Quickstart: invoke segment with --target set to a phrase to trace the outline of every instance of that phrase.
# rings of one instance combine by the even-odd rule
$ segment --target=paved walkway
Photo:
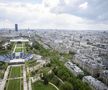
[[[24,90],[27,90],[27,86],[26,73],[26,69],[24,64],[23,69],[23,82]]]
[[[16,43],[13,51],[13,53],[14,53],[16,49],[17,44]]]
[[[6,71],[5,72],[4,77],[1,83],[0,90],[4,90],[6,82],[6,81],[8,77],[10,66],[8,66]]]
[[[12,80],[15,79],[13,80],[18,79],[23,79],[23,77],[18,77],[14,78],[10,78],[6,80]]]
[[[18,47],[16,43],[13,51],[14,54],[17,47],[18,48],[23,48],[23,44],[22,42],[22,46]],[[24,51],[24,50],[23,49],[23,51]]]
[[[16,67],[24,65],[25,64],[18,64],[16,65],[10,65],[8,66],[15,67]]]
[[[59,90],[59,88],[52,83],[50,82],[48,83],[57,89],[55,90]]]
[[[28,81],[29,86],[28,84],[29,90],[32,90],[31,81],[31,77],[29,77],[29,83]]]
[[[63,80],[59,78],[59,77],[55,75],[56,78],[59,79],[62,84],[64,84]]]
[[[22,53],[23,51],[24,53],[24,49],[25,49],[24,46],[23,42],[22,45],[23,50],[22,48]]]

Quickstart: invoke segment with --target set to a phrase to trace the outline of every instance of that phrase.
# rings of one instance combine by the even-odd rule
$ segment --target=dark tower
[[[18,31],[18,24],[15,24],[15,31]]]

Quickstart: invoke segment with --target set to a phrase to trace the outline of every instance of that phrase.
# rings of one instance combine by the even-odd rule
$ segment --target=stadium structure
[[[12,47],[12,51],[7,54],[1,55],[0,56],[0,61],[2,61],[10,63],[22,63],[28,60],[32,59],[33,55],[30,53],[26,53],[26,44],[30,43],[30,41],[28,37],[21,36],[17,36],[12,38],[11,38],[8,43],[9,44],[11,44],[13,48]],[[15,27],[16,28],[16,25],[15,23]],[[15,31],[17,30],[15,29]],[[18,30],[17,31],[18,33]]]

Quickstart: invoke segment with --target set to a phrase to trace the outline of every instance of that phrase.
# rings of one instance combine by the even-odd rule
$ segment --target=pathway
[[[18,79],[23,79],[23,77],[17,77],[13,78],[6,79],[8,80],[12,80],[15,79],[13,80]]]
[[[64,84],[63,80],[59,78],[59,77],[55,75],[56,78],[59,79],[62,84]]]
[[[48,83],[57,89],[55,90],[59,90],[59,88],[52,83],[50,82]]]
[[[28,81],[29,86],[28,84],[29,90],[32,90],[31,81],[31,77],[29,77],[29,83]]]
[[[0,90],[4,90],[6,82],[8,77],[10,66],[8,66],[6,71],[5,72],[4,77],[1,83]]]
[[[14,53],[16,49],[17,44],[16,43],[13,51],[13,53]]]
[[[26,69],[24,64],[23,69],[23,80],[24,90],[27,90],[27,84],[26,73]]]

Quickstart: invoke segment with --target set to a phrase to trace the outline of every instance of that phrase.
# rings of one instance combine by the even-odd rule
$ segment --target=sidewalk
[[[1,84],[0,89],[0,90],[4,90],[6,82],[8,77],[10,66],[8,66],[5,72],[4,77]]]
[[[59,90],[59,88],[52,83],[50,82],[48,83],[57,89],[55,90]]]
[[[27,90],[27,84],[26,73],[26,69],[24,64],[23,69],[23,80],[24,90]]]
[[[28,81],[29,86],[28,84],[29,90],[32,90],[31,83],[31,77],[29,77],[29,83]]]

